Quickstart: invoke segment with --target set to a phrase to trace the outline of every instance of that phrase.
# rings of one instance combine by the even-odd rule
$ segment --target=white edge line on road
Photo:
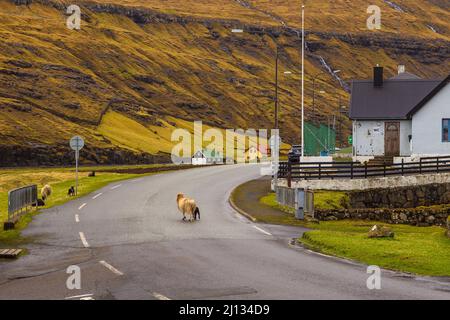
[[[112,272],[116,274],[117,275],[122,276],[123,274],[122,272],[115,268],[111,265],[107,263],[108,262],[101,260],[103,261],[99,261],[100,265],[101,264]]]
[[[168,301],[171,300],[171,299],[161,294],[154,292],[153,291],[153,295],[156,299],[164,301]]]
[[[103,193],[99,193],[93,197],[91,198],[94,199],[95,199],[101,196]]]
[[[256,226],[253,226],[254,228],[263,233],[269,236],[272,236],[272,234]]]
[[[75,214],[75,220],[78,224],[80,222],[79,215],[77,214]]]
[[[85,236],[83,232],[79,232],[79,235],[82,242],[84,246],[84,247],[88,248],[89,247],[89,243],[87,241]]]
[[[119,185],[118,185],[111,187],[111,190],[113,190],[122,186],[120,183]]]
[[[87,297],[91,297],[94,295],[92,294],[84,294],[82,295],[78,295],[64,298],[66,299],[64,300],[74,299]]]
[[[78,209],[78,210],[82,210],[87,204],[88,203],[83,203]]]

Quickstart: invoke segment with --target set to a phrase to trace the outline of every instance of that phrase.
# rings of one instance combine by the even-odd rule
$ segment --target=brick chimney
[[[374,68],[374,87],[380,88],[383,87],[383,77],[384,69],[378,65],[375,67]]]

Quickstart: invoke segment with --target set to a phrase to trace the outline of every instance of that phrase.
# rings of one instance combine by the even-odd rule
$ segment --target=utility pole
[[[276,50],[276,54],[275,71],[275,129],[279,129],[279,107],[278,102],[279,104],[278,93],[279,88],[278,85],[278,74],[279,52],[279,48],[277,44]]]
[[[305,139],[304,132],[305,134],[304,121],[304,78],[305,72],[304,68],[305,48],[305,32],[304,27],[305,17],[305,7],[306,6],[302,5],[302,86],[302,90],[301,88],[302,93],[301,104],[301,118],[302,116],[301,125],[301,136],[302,134],[301,141],[302,148],[301,152],[302,158],[304,157],[305,153]]]

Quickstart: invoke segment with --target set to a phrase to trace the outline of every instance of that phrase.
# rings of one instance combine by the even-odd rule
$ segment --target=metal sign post
[[[78,195],[78,168],[79,156],[79,152],[84,146],[84,139],[78,136],[74,136],[70,141],[70,146],[75,152],[76,172],[76,178],[75,191],[75,195]]]
[[[281,144],[281,139],[279,135],[279,130],[277,129],[272,131],[273,133],[272,137],[270,139],[270,146],[272,151],[273,181],[272,186],[272,190],[276,192],[276,191],[278,184],[279,159],[280,148]]]

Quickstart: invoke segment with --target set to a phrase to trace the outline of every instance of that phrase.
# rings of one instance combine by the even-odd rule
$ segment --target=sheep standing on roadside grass
[[[52,190],[51,186],[47,184],[47,185],[44,186],[41,190],[41,195],[43,201],[44,199],[44,201],[52,194]]]

